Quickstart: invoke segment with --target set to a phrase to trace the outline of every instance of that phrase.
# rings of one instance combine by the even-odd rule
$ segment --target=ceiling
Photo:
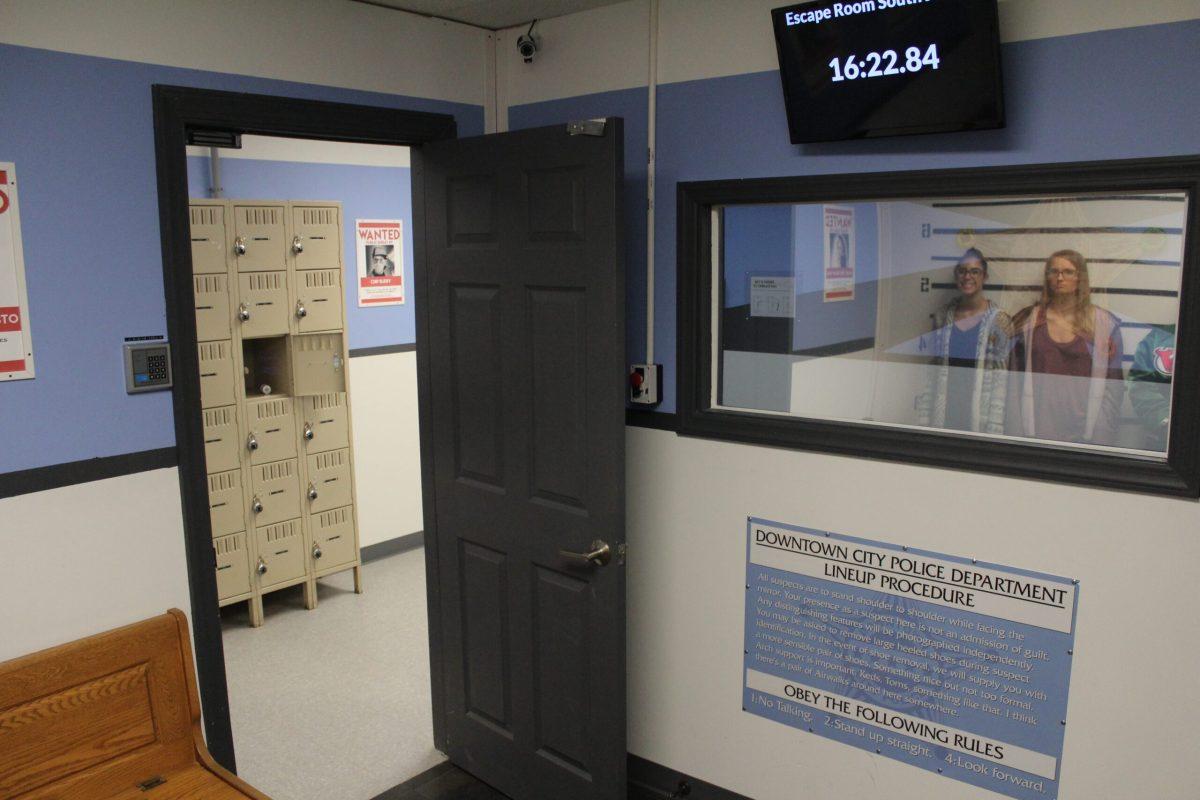
[[[362,0],[373,4],[461,22],[480,27],[495,30],[527,24],[533,20],[566,15],[588,9],[615,4],[624,0]]]

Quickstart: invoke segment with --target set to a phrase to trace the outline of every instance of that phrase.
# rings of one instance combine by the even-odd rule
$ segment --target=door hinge
[[[596,119],[568,122],[567,129],[568,134],[574,136],[579,135],[594,136],[599,137],[604,135],[607,120],[604,118]]]

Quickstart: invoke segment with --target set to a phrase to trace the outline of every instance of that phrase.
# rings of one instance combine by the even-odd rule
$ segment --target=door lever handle
[[[572,560],[583,561],[598,566],[606,566],[612,560],[612,548],[602,540],[594,540],[590,545],[590,552],[581,553],[564,550],[559,551],[560,557]]]

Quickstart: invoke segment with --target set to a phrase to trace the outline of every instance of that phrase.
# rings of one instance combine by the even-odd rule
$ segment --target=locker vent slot
[[[315,410],[326,410],[343,407],[344,403],[344,393],[328,393],[314,396],[309,398]]]
[[[267,401],[256,403],[256,417],[259,422],[263,422],[275,418],[286,416],[290,416],[292,412],[290,401],[283,399]]]
[[[346,524],[349,519],[349,507],[345,507],[322,513],[318,515],[318,526],[322,529],[327,529],[337,525]]]
[[[297,350],[303,352],[311,352],[340,350],[340,338],[336,335],[310,335],[293,338]]]
[[[208,409],[203,411],[204,425],[207,428],[232,425],[234,421],[234,411],[235,407],[231,406],[221,407],[222,408]]]
[[[194,291],[197,296],[204,294],[225,293],[226,289],[224,284],[226,279],[224,275],[202,275],[194,277]]]
[[[278,208],[242,208],[241,211],[243,222],[249,225],[260,226],[274,226],[279,224]]]
[[[334,221],[334,209],[328,208],[322,208],[316,209],[310,208],[302,209],[302,222],[306,225],[331,225]]]
[[[213,207],[191,207],[190,214],[191,225],[195,226],[200,225],[215,225],[219,222],[220,207],[215,206]]]
[[[344,466],[346,462],[347,450],[340,450],[327,453],[318,454],[315,459],[317,470],[321,471]]]
[[[291,460],[275,462],[261,466],[259,469],[260,478],[262,482],[270,482],[293,477],[295,473],[295,462]]]
[[[248,288],[252,291],[276,291],[284,288],[284,273],[274,272],[269,273],[256,273],[245,276]]]
[[[236,471],[219,473],[208,476],[209,490],[211,493],[215,493],[232,490],[239,485],[239,477]]]
[[[219,538],[214,540],[214,547],[218,555],[226,555],[242,551],[245,547],[244,538],[244,534],[239,533],[228,536]]]
[[[336,270],[302,270],[305,288],[309,289],[320,288],[335,288],[339,286],[339,272]]]
[[[297,519],[288,521],[269,526],[265,530],[265,537],[268,542],[275,542],[295,537],[299,535],[299,531],[297,525]]]
[[[218,342],[202,343],[198,346],[199,352],[199,360],[202,362],[224,360],[230,358],[230,344],[227,340]]]

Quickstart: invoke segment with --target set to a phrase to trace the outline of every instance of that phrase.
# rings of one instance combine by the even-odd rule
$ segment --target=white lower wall
[[[353,429],[354,467],[361,548],[422,530],[421,466],[419,444],[419,424],[415,351],[350,358],[351,408]]]
[[[1195,665],[1200,659],[1200,628],[1195,619],[1194,565],[1200,562],[1200,511],[1195,502],[681,437],[666,431],[627,429],[629,749],[632,753],[759,800],[793,800],[798,796],[847,800],[996,800],[994,793],[741,712],[745,585],[745,521],[751,515],[1077,578],[1081,580],[1076,643],[1062,771],[1062,798],[1193,800],[1196,796],[1194,721],[1200,714]]]
[[[0,646],[1,661],[151,617],[175,606],[191,616],[178,473],[174,467],[87,483],[0,500]]]

